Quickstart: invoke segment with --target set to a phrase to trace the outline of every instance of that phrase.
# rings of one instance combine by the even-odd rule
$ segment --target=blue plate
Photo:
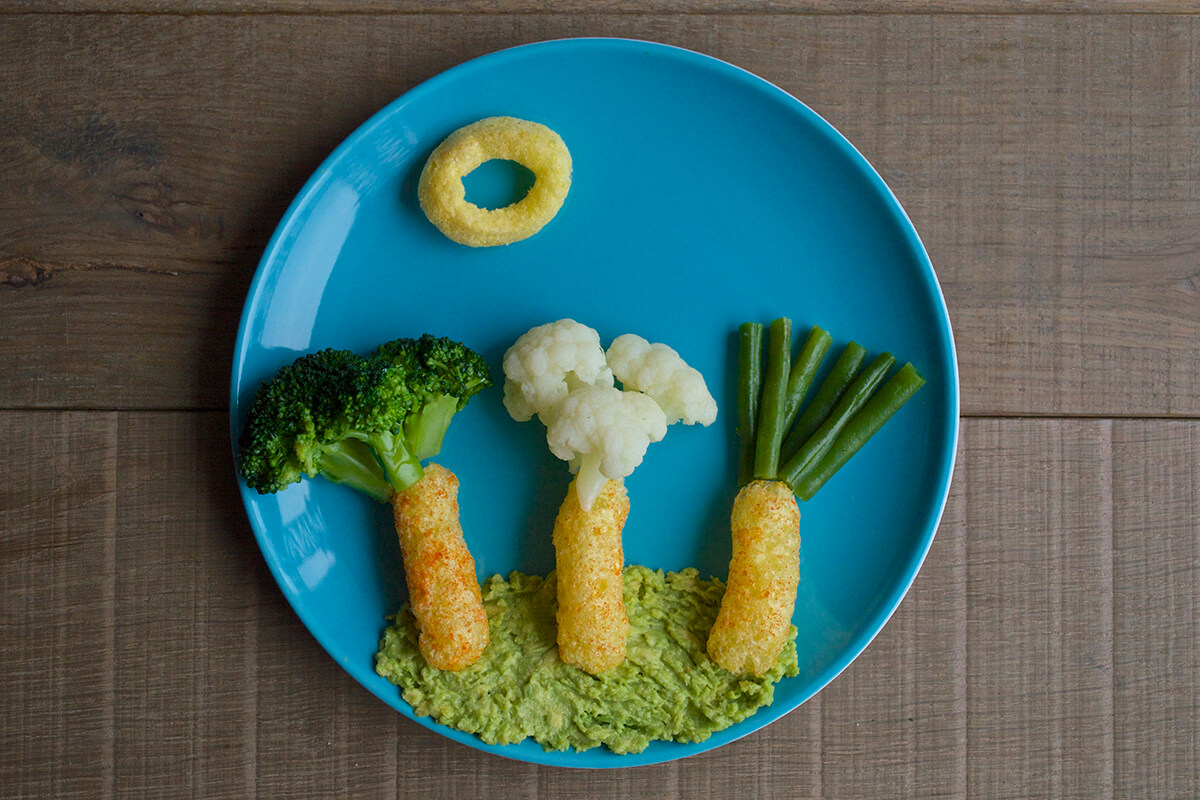
[[[673,426],[627,482],[633,508],[623,537],[627,562],[725,577],[730,553],[728,514],[734,492],[734,331],[741,322],[791,316],[799,334],[819,323],[842,345],[852,337],[872,353],[885,349],[916,364],[929,382],[812,501],[802,504],[802,582],[796,609],[800,675],[778,684],[773,705],[700,744],[655,743],[640,754],[545,752],[536,743],[494,747],[414,715],[395,687],[373,673],[373,657],[385,620],[407,597],[388,508],[328,481],[305,481],[274,496],[260,496],[242,485],[244,504],[265,558],[287,598],[314,636],[345,669],[379,698],[422,725],[475,748],[528,762],[579,767],[621,767],[672,760],[733,741],[781,717],[825,686],[863,650],[898,606],[931,544],[947,495],[957,438],[958,388],[952,333],[940,288],[919,238],[892,193],[864,158],[831,126],[793,97],[742,69],[694,52],[630,40],[586,39],[546,42],[498,52],[461,65],[413,89],[366,122],[322,164],[292,203],[266,250],[244,305],[230,386],[233,438],[260,383],[300,354],[331,346],[367,352],[381,341],[428,332],[460,339],[484,355],[501,381],[501,355],[524,330],[566,316],[595,327],[606,343],[625,331],[669,344],[704,374],[722,410],[710,428]],[[416,177],[433,146],[463,124],[496,114],[541,121],[562,135],[573,156],[573,184],[562,210],[537,236],[506,247],[471,249],[446,240],[423,216],[415,196]],[[464,528],[481,577],[516,570],[543,575],[553,567],[550,526],[569,479],[566,465],[549,454],[541,424],[512,422],[493,387],[455,418],[439,461],[459,474]],[[472,200],[500,203],[513,176],[486,165],[467,181]]]

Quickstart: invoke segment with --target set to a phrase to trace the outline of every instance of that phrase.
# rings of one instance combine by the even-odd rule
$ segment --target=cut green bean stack
[[[873,395],[842,431],[832,446],[815,466],[797,483],[791,484],[794,492],[803,500],[808,501],[840,467],[844,465],[925,382],[923,378],[911,363],[906,363]]]
[[[802,500],[808,501],[926,382],[910,362],[888,375],[897,361],[889,352],[880,353],[863,369],[867,350],[855,342],[847,343],[809,401],[807,397],[832,346],[831,334],[814,325],[793,361],[791,355],[791,319],[779,318],[768,326],[750,321],[739,327],[738,382],[739,483],[745,484],[752,480],[782,481]],[[767,347],[764,360],[764,333]]]

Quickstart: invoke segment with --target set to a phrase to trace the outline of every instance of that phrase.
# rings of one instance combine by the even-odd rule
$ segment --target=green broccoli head
[[[490,373],[486,363],[480,355],[453,339],[426,334],[417,339],[406,338],[393,340],[378,347],[372,356],[394,367],[403,368],[412,378],[407,385],[410,391],[428,396],[447,395],[459,398],[459,411],[474,394],[491,385]]]
[[[320,476],[355,488],[383,502],[422,477],[421,460],[437,453],[451,417],[477,392],[491,384],[483,358],[459,343],[426,335],[417,340],[401,339],[381,346],[373,355],[364,358],[350,351],[329,349],[298,358],[261,387],[249,410],[239,442],[240,469],[249,486],[263,494],[276,492],[306,476]]]
[[[332,480],[348,483],[373,496],[386,499],[391,490],[380,467],[352,437],[366,425],[384,429],[400,425],[408,410],[407,397],[392,395],[384,378],[386,371],[350,351],[327,349],[301,357],[283,368],[260,388],[248,412],[239,443],[240,469],[249,486],[264,494],[278,491],[306,476],[324,475]]]
[[[406,416],[403,427],[404,440],[413,454],[421,461],[439,453],[445,433],[454,414],[465,406],[472,396],[491,385],[490,373],[483,357],[453,339],[426,334],[417,339],[398,339],[381,345],[372,356],[390,366],[404,378],[398,378],[409,392],[413,407]]]

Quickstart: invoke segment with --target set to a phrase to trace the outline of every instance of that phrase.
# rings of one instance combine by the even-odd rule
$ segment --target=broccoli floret
[[[424,476],[420,461],[437,453],[451,417],[476,393],[491,384],[486,364],[475,352],[452,340],[424,336],[417,340],[403,338],[383,345],[371,356],[363,357],[346,350],[325,350],[298,358],[260,388],[250,408],[239,443],[240,469],[249,486],[262,494],[277,492],[307,476],[321,475],[384,502]]]
[[[398,339],[380,346],[373,356],[408,374],[405,384],[413,404],[403,423],[404,441],[416,460],[423,460],[439,453],[445,433],[454,414],[463,408],[474,394],[491,385],[489,370],[481,356],[453,339],[426,334],[417,339]]]

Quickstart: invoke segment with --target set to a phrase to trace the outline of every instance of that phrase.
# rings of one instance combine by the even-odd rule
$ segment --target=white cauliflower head
[[[548,426],[547,437],[551,451],[559,458],[570,462],[571,470],[577,474],[576,487],[581,507],[588,511],[608,479],[620,479],[630,475],[642,461],[649,444],[665,437],[667,422],[662,410],[654,400],[641,393],[600,386],[585,386],[572,390],[561,403]]]
[[[669,425],[681,420],[687,424],[710,425],[717,417],[717,403],[708,390],[700,372],[687,364],[672,347],[659,343],[651,343],[636,334],[625,334],[614,340],[607,353],[607,362],[613,373],[625,388],[644,392],[660,405]]]
[[[521,336],[507,351],[503,360],[503,370],[506,377],[504,388],[504,406],[516,421],[528,421],[535,413],[547,425],[552,420],[558,407],[572,390],[584,386],[612,387],[614,382],[597,331],[569,318],[533,328]]]

